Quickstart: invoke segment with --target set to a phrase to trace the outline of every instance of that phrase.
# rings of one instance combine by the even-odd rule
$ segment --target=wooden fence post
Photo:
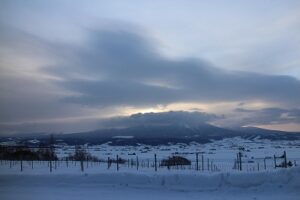
[[[110,157],[108,157],[107,160],[107,169],[111,168],[110,167]]]
[[[208,172],[210,167],[209,157],[207,160]]]
[[[50,172],[52,172],[52,161],[51,157],[49,162],[50,168]]]
[[[21,172],[23,171],[23,161],[22,157],[20,162]]]
[[[119,158],[117,154],[116,158],[117,160],[116,161],[117,167],[117,171],[119,171]]]
[[[202,171],[204,171],[204,155],[202,153]]]
[[[240,171],[242,171],[242,161],[241,156],[242,158],[242,154],[243,153],[239,152],[239,163]]]
[[[81,159],[80,162],[81,167],[81,171],[84,172],[84,168],[83,159]]]
[[[89,158],[90,157],[86,156],[86,168],[90,167],[89,166]]]
[[[154,155],[155,161],[155,171],[157,171],[157,155],[156,154]]]
[[[284,167],[287,168],[287,160],[286,151],[284,151]]]
[[[240,168],[239,163],[240,165],[239,160],[239,153],[237,153],[236,163],[237,165],[237,169],[240,170]]]
[[[199,170],[198,159],[198,153],[196,153],[196,170],[198,171]]]

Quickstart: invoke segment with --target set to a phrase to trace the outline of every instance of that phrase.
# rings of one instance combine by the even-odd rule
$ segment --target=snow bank
[[[68,199],[77,200],[92,200],[97,199],[114,200],[118,199],[169,200],[176,200],[185,199],[194,200],[198,199],[229,200],[280,200],[284,199],[293,200],[298,200],[300,195],[300,168],[295,168],[270,172],[250,173],[226,173],[206,174],[202,173],[192,174],[182,174],[156,172],[149,173],[115,172],[109,171],[97,173],[77,173],[67,174],[59,173],[47,174],[37,173],[39,174],[25,173],[11,174],[0,173],[0,199],[7,200],[16,200],[20,199],[25,200],[64,200]]]
[[[29,183],[33,185],[43,186],[52,185],[92,185],[96,186],[113,185],[137,188],[161,189],[161,188],[174,190],[187,191],[208,191],[234,189],[249,189],[254,188],[264,190],[270,190],[279,189],[287,191],[292,191],[300,193],[300,168],[294,168],[290,169],[285,169],[272,172],[248,173],[228,173],[206,174],[174,174],[153,173],[149,174],[139,173],[128,173],[124,172],[116,173],[80,174],[49,174],[45,175],[37,174],[0,174],[0,187],[12,182],[15,185],[25,185]]]

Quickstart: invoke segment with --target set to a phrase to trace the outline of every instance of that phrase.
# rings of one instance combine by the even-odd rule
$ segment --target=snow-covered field
[[[266,140],[246,140],[239,138],[219,140],[208,144],[177,144],[158,146],[148,146],[144,145],[134,146],[111,146],[107,144],[95,146],[86,146],[87,151],[103,160],[117,156],[134,161],[138,157],[141,167],[132,166],[127,163],[121,165],[118,172],[114,162],[108,170],[106,162],[84,162],[84,172],[81,171],[80,162],[65,161],[61,160],[53,163],[53,171],[49,172],[49,161],[22,161],[22,172],[20,168],[21,162],[1,161],[0,166],[0,200],[11,200],[20,199],[25,200],[46,199],[70,199],[74,200],[89,199],[166,199],[189,199],[242,200],[247,199],[300,200],[300,166],[295,166],[286,169],[274,168],[273,155],[282,155],[283,151],[287,151],[287,159],[300,164],[300,141],[279,141],[273,142]],[[153,154],[157,154],[158,160],[173,155],[181,155],[193,161],[191,167],[172,168],[169,170],[165,167],[160,167],[155,171],[153,165]],[[208,171],[206,163],[203,170],[195,171],[195,160],[196,152],[213,162],[220,170]],[[66,146],[55,149],[61,159],[74,152],[74,146]],[[233,168],[234,159],[240,150],[243,154],[243,171],[239,171]],[[263,167],[262,162],[265,157],[271,157],[267,161],[267,169]],[[261,168],[258,172],[258,162]],[[201,164],[201,156],[198,160]]]
[[[294,200],[298,200],[300,195],[300,168],[283,169],[271,172],[239,172],[225,173],[221,172],[213,173],[182,173],[182,171],[138,172],[132,172],[126,171],[120,172],[109,170],[97,172],[94,167],[84,174],[79,171],[80,170],[61,168],[51,174],[36,169],[13,173],[8,173],[2,165],[0,177],[0,199],[5,200],[11,200],[18,199],[27,200],[43,199],[48,200],[71,199],[75,200],[84,199],[181,199],[213,199],[217,200],[248,199],[270,199],[275,200],[279,199]]]
[[[221,170],[224,171],[232,171],[233,166],[238,152],[242,152],[243,155],[242,160],[246,171],[256,171],[264,168],[264,157],[267,170],[273,170],[274,164],[273,155],[280,156],[286,151],[288,160],[294,164],[295,161],[300,164],[300,141],[275,141],[256,139],[252,140],[248,140],[237,137],[235,138],[230,138],[205,144],[194,143],[186,144],[176,144],[153,146],[149,145],[127,146],[111,146],[107,144],[92,146],[85,145],[85,149],[94,156],[95,156],[106,161],[108,157],[115,160],[117,155],[126,160],[131,159],[135,160],[138,156],[139,161],[144,163],[147,166],[149,161],[151,165],[154,161],[154,154],[156,154],[158,160],[164,159],[170,156],[177,155],[187,158],[192,161],[191,169],[193,170],[196,165],[196,153],[199,153],[199,162],[202,162],[202,154],[204,159],[204,169],[207,170],[207,161],[211,162]],[[65,146],[57,149],[57,153],[60,158],[63,158],[74,153],[75,147],[73,146]]]

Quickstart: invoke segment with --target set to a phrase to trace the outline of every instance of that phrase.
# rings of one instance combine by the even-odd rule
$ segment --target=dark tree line
[[[58,160],[57,156],[54,151],[50,148],[46,148],[42,147],[37,149],[38,150],[32,150],[34,149],[25,146],[19,147],[10,147],[0,146],[0,159],[3,160]]]

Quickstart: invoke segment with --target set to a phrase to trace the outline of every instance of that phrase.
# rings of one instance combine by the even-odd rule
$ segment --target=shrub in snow
[[[186,158],[185,158],[181,156],[171,156],[173,157],[169,157],[168,159],[163,159],[161,162],[161,166],[170,166],[185,165],[191,165],[191,161]]]
[[[69,155],[68,158],[69,160],[80,161],[86,160],[93,161],[99,161],[99,159],[97,157],[93,156],[83,148],[81,146],[77,145],[75,148],[75,152],[74,155]]]

